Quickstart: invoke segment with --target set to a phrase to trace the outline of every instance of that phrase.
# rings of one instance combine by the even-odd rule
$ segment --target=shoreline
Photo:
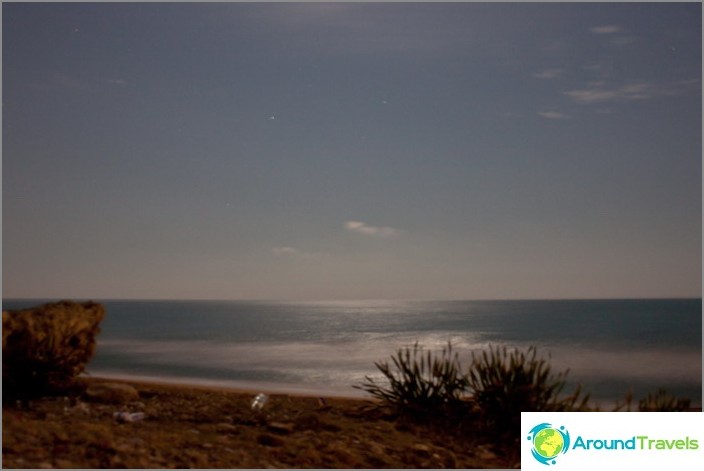
[[[300,397],[329,397],[342,399],[366,401],[374,399],[360,390],[359,394],[355,394],[356,390],[350,387],[351,392],[335,388],[317,388],[301,386],[294,384],[257,381],[214,380],[189,377],[138,375],[119,373],[100,372],[93,374],[83,374],[79,377],[89,380],[110,381],[129,383],[135,383],[158,386],[169,386],[182,389],[193,389],[228,392],[246,394],[256,394],[260,393],[286,395]]]
[[[256,395],[261,392],[270,395],[284,395],[305,398],[316,398],[321,397],[365,401],[375,401],[376,399],[364,392],[350,387],[348,391],[340,388],[308,387],[290,383],[280,383],[261,381],[231,380],[215,380],[191,377],[136,375],[121,373],[99,372],[94,374],[90,373],[84,373],[79,377],[91,380],[123,382],[128,384],[135,383],[158,386],[169,386],[182,389],[196,389],[206,391],[217,391]],[[602,411],[609,411],[624,402],[625,396],[617,399],[595,398],[590,399],[590,405],[598,408]],[[701,398],[691,398],[691,404],[690,411],[702,411],[702,405]],[[638,405],[638,399],[634,398],[631,405],[637,409]]]

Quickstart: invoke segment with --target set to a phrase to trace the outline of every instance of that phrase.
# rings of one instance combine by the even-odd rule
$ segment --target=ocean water
[[[461,301],[248,302],[244,301],[101,301],[108,311],[101,327],[96,354],[87,369],[88,375],[155,379],[164,381],[189,382],[267,390],[283,390],[334,395],[357,396],[366,394],[352,387],[367,376],[382,378],[373,363],[389,359],[398,349],[416,343],[437,351],[451,342],[463,365],[468,365],[472,355],[492,345],[524,349],[532,345],[549,360],[554,372],[567,370],[570,387],[580,383],[598,404],[606,404],[621,400],[629,390],[637,398],[661,388],[701,405],[702,391],[702,299],[651,299],[643,300]],[[3,300],[3,309],[34,306],[42,300]]]

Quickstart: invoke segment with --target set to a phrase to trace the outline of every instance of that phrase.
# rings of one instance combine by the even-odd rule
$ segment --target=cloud
[[[127,83],[128,82],[124,79],[118,78],[109,78],[111,79],[107,79],[107,83],[114,85],[123,85]]]
[[[649,83],[640,82],[609,89],[605,88],[600,84],[589,88],[567,91],[563,93],[577,102],[583,104],[590,104],[607,102],[612,101],[628,101],[648,99],[664,93],[664,90],[659,90],[654,85]]]
[[[536,73],[532,74],[533,77],[541,79],[552,79],[556,78],[561,75],[564,71],[564,69],[548,69],[541,72]]]
[[[379,227],[367,225],[366,223],[358,221],[347,221],[345,224],[345,228],[350,231],[373,237],[386,238],[394,237],[400,235],[401,231],[390,227]]]
[[[563,94],[571,98],[576,102],[582,104],[598,104],[610,102],[646,100],[662,97],[676,96],[701,89],[701,79],[688,79],[675,81],[663,84],[659,84],[644,82],[636,82],[616,87],[608,88],[604,86],[606,82],[590,82],[586,88],[563,92]]]
[[[276,257],[284,260],[307,261],[323,260],[331,255],[330,253],[322,252],[311,252],[288,246],[280,246],[276,247],[273,247],[270,252]]]
[[[544,111],[536,113],[540,116],[547,119],[561,120],[562,119],[568,119],[571,117],[568,115],[560,112],[552,111]]]
[[[279,256],[288,255],[297,255],[302,253],[297,249],[289,246],[284,246],[280,247],[274,247],[271,252],[275,255]]]
[[[586,104],[596,103],[613,100],[619,98],[619,93],[614,90],[592,89],[583,89],[579,90],[574,90],[565,92],[563,93],[579,103]]]
[[[599,26],[590,28],[590,31],[595,34],[612,34],[621,31],[621,27],[614,25],[605,25],[603,26]]]

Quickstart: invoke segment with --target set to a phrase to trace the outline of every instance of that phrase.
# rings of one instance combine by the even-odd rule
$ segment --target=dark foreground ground
[[[260,413],[251,409],[252,393],[191,387],[137,383],[130,383],[138,389],[140,399],[121,404],[70,400],[63,397],[36,399],[27,404],[13,403],[3,405],[2,464],[4,468],[434,468],[520,468],[518,449],[505,449],[473,431],[471,424],[453,422],[437,425],[404,419],[370,401],[273,394]],[[144,419],[125,423],[114,419],[114,412],[144,412]]]

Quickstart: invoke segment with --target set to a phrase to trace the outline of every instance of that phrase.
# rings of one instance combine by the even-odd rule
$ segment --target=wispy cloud
[[[564,69],[554,68],[556,69],[549,69],[536,73],[532,74],[533,77],[541,79],[547,79],[547,80],[556,78],[560,76],[564,71]]]
[[[537,113],[537,114],[542,117],[547,119],[558,120],[568,119],[571,117],[568,115],[560,112],[554,111],[541,111]]]
[[[281,247],[275,247],[271,250],[273,254],[278,256],[293,255],[297,255],[301,254],[301,251],[295,248],[288,246],[283,246]]]
[[[606,88],[600,85],[587,88],[568,91],[563,93],[578,103],[585,104],[601,103],[611,101],[628,101],[649,99],[662,93],[662,91],[657,89],[653,84],[641,82],[621,86],[616,88]]]
[[[610,43],[617,46],[626,46],[637,42],[638,38],[628,34],[620,27],[616,25],[604,25],[590,28],[590,30],[593,34],[602,35],[608,35],[610,39]],[[617,32],[619,35],[615,36]]]
[[[603,81],[589,83],[586,88],[567,91],[562,93],[576,102],[582,104],[595,104],[609,102],[645,100],[662,97],[679,95],[699,88],[700,84],[699,79],[674,81],[666,84],[658,84],[646,82],[637,82],[623,85],[616,87],[606,87]]]
[[[604,25],[602,26],[598,26],[590,28],[590,31],[595,34],[612,34],[621,31],[621,27],[614,25]]]
[[[607,90],[594,88],[592,89],[583,89],[564,92],[563,93],[579,103],[586,104],[598,103],[612,100],[620,98],[622,94],[621,94],[616,90]]]
[[[128,82],[124,79],[118,78],[110,78],[106,80],[108,84],[115,85],[124,85]]]
[[[345,224],[345,228],[350,231],[372,237],[387,238],[394,237],[400,235],[402,231],[389,227],[382,227],[372,226],[360,221],[347,221]]]
[[[309,260],[320,259],[328,256],[331,254],[324,252],[312,252],[289,246],[277,246],[279,247],[274,247],[269,251],[275,256],[284,259]]]

